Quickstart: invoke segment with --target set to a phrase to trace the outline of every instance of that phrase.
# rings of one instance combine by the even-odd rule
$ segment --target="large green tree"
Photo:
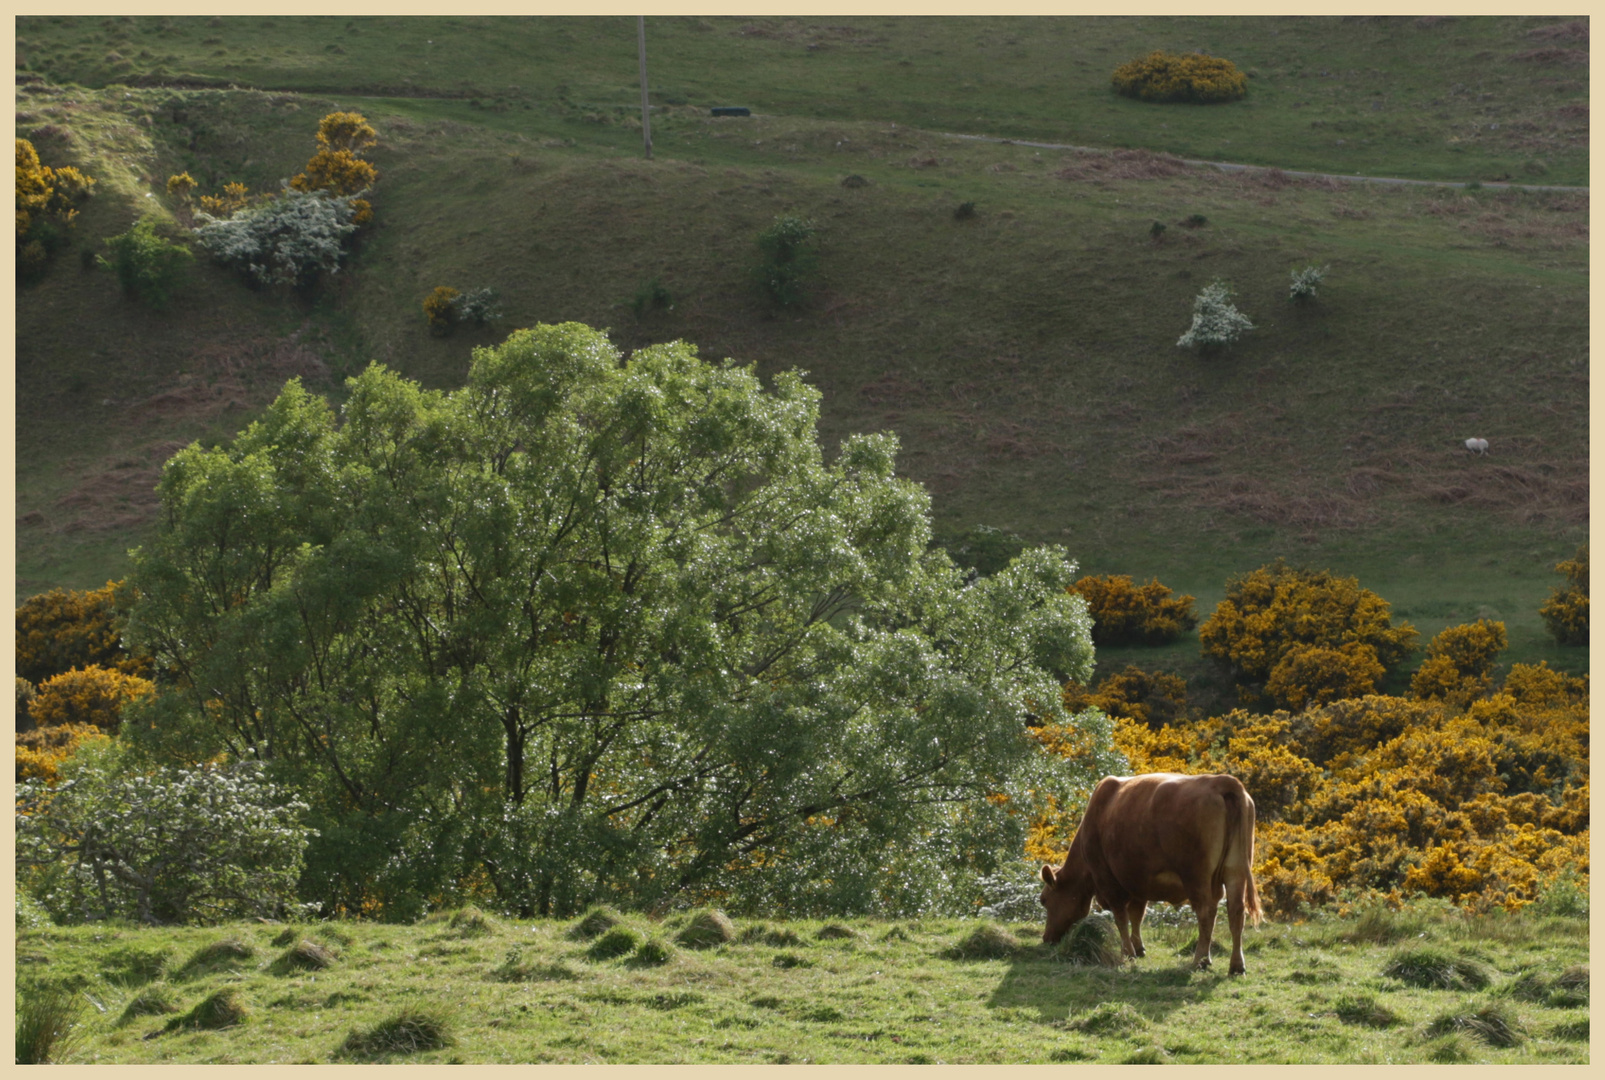
[[[292,381],[265,415],[226,447],[185,449],[166,465],[159,489],[165,512],[157,538],[135,556],[132,636],[168,673],[161,693],[127,729],[157,756],[189,760],[219,752],[264,760],[314,806],[305,891],[331,909],[406,915],[479,889],[510,910],[564,914],[598,899],[647,904],[676,898],[791,909],[905,910],[966,899],[967,882],[1014,852],[1034,800],[1067,792],[1119,764],[1102,729],[1080,771],[1044,764],[1023,733],[1034,719],[1063,720],[1058,680],[1088,677],[1092,654],[1085,604],[1065,591],[1075,569],[1057,549],[1030,550],[998,574],[969,584],[942,551],[930,549],[927,493],[895,475],[893,436],[853,436],[827,464],[815,439],[818,393],[790,372],[765,389],[751,368],[703,362],[686,343],[653,346],[623,360],[600,332],[568,323],[519,331],[499,347],[476,350],[466,387],[428,391],[376,365],[352,380],[341,415]]]

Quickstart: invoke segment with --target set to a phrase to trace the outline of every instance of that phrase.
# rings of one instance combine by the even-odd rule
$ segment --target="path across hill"
[[[1436,181],[1386,177],[1365,176],[1358,174],[1338,174],[1282,169],[1281,172],[1290,177],[1324,179],[1383,184],[1452,187],[1467,187],[1469,182],[1453,181]],[[989,136],[943,132],[939,135],[950,138],[1092,153],[1109,153],[1107,148],[1090,147],[1032,141]],[[1523,184],[1489,181],[1477,183],[1483,188],[1568,192],[1588,194],[1589,187]],[[1179,159],[1189,165],[1213,167],[1225,172],[1270,171],[1269,167],[1193,159]]]

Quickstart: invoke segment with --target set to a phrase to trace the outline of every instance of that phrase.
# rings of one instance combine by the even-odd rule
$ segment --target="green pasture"
[[[1075,965],[1040,943],[1040,924],[959,920],[734,921],[732,941],[698,949],[675,942],[690,916],[626,917],[622,952],[576,936],[574,923],[499,919],[473,911],[442,913],[413,926],[347,922],[287,926],[254,922],[206,928],[18,928],[18,1007],[50,999],[74,1022],[57,1059],[67,1063],[297,1063],[343,1062],[516,1063],[1400,1063],[1579,1064],[1588,1062],[1587,918],[1496,913],[1477,917],[1428,906],[1306,922],[1269,922],[1245,932],[1246,977],[1227,977],[1224,955],[1206,972],[1186,968],[1195,930],[1190,912],[1157,908],[1146,929],[1147,957],[1115,967]]]

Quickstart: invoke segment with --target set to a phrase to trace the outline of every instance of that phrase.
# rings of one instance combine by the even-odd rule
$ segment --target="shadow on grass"
[[[989,1007],[1034,1011],[1040,1023],[1057,1023],[1108,1005],[1123,1004],[1151,1022],[1159,1022],[1178,1009],[1209,999],[1229,978],[1222,963],[1206,971],[1194,971],[1186,960],[1178,960],[1169,948],[1149,944],[1146,957],[1115,968],[1070,964],[1056,958],[1050,947],[1037,945],[1019,951],[987,1002]]]

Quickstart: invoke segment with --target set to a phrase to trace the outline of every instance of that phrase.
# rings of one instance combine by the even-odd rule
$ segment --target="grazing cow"
[[[1095,789],[1061,868],[1041,867],[1045,886],[1040,898],[1048,914],[1043,942],[1053,944],[1089,913],[1093,897],[1113,916],[1120,933],[1124,956],[1144,956],[1140,928],[1148,902],[1190,903],[1200,927],[1192,964],[1206,968],[1219,899],[1225,894],[1233,943],[1229,974],[1245,972],[1240,938],[1245,912],[1259,921],[1260,911],[1252,872],[1255,805],[1240,781],[1230,775],[1188,775],[1161,773],[1127,777],[1105,777]]]
[[[1487,440],[1483,438],[1470,438],[1465,441],[1465,445],[1468,451],[1485,456],[1487,453],[1489,444]]]

